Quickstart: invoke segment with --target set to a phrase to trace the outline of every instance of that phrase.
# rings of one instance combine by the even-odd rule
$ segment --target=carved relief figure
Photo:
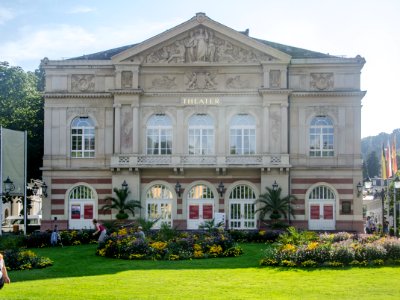
[[[228,88],[235,89],[248,88],[250,87],[249,82],[248,80],[242,80],[240,75],[236,75],[238,76],[228,78],[226,82],[226,87]]]
[[[208,59],[210,62],[214,62],[215,58],[216,46],[214,40],[214,36],[212,32],[210,32],[209,35],[208,46],[207,51],[207,55]]]
[[[280,70],[271,70],[270,73],[270,87],[273,88],[280,88],[281,82],[281,74]]]
[[[133,136],[132,137],[133,132],[132,119],[132,113],[128,110],[123,113],[123,119],[121,129],[121,147],[123,151],[123,152],[130,151],[130,147],[132,146],[132,142]]]
[[[152,87],[151,85],[150,89],[157,89],[162,88],[167,89],[171,89],[177,86],[176,82],[175,81],[176,77],[169,78],[169,76],[165,75],[159,78],[155,78],[152,82]]]
[[[320,90],[324,90],[333,88],[334,83],[333,80],[333,73],[311,73],[311,79],[310,86],[313,88]]]
[[[186,75],[188,79],[187,84],[187,89],[193,90],[194,89],[201,89],[212,90],[217,88],[217,82],[215,81],[216,75],[209,72],[193,72],[190,74]]]
[[[194,36],[194,32],[192,31],[190,31],[189,35],[189,39],[185,42],[186,54],[186,62],[191,62],[195,61],[195,53],[194,53],[196,45],[196,40]]]
[[[214,82],[214,80],[215,76],[213,76],[208,72],[206,73],[205,74],[205,89],[215,89],[216,87],[216,82]]]
[[[197,87],[197,73],[193,72],[190,76],[189,78],[188,85],[188,89],[196,89]]]
[[[234,62],[238,63],[243,62],[251,62],[268,61],[272,60],[272,57],[258,51],[244,48],[234,44],[227,40],[215,36],[214,32],[201,26],[196,29],[189,31],[186,37],[182,38],[155,50],[146,56],[146,63],[176,63],[207,62]]]
[[[275,113],[271,113],[271,134],[273,142],[278,142],[278,139],[280,135],[280,116],[278,113],[274,112]]]
[[[72,75],[71,80],[71,88],[73,92],[81,92],[94,91],[95,83],[94,79],[94,75]]]
[[[185,61],[185,45],[181,42],[177,41],[176,40],[175,45],[174,53],[170,55],[167,61],[169,63],[173,60],[178,63],[181,63]]]
[[[197,42],[196,61],[206,61],[206,57],[208,46],[208,33],[202,28],[200,28],[196,37]]]
[[[133,76],[131,71],[122,71],[121,76],[121,87],[124,88],[131,88],[132,86],[132,76]]]

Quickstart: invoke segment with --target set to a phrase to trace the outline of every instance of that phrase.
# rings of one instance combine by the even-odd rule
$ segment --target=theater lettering
[[[219,105],[220,103],[220,99],[216,97],[211,97],[207,98],[207,97],[202,98],[198,97],[194,97],[192,98],[182,98],[182,104],[185,105]]]

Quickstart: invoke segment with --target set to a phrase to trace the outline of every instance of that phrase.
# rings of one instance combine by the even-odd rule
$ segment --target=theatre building
[[[51,228],[56,221],[60,228],[90,228],[92,219],[113,220],[118,211],[101,211],[105,198],[126,183],[131,193],[131,199],[140,200],[142,208],[137,210],[134,218],[158,219],[155,228],[164,222],[179,229],[197,229],[200,223],[215,218],[224,219],[228,229],[256,229],[266,225],[259,220],[255,200],[276,182],[283,191],[282,196],[290,194],[297,197],[292,203],[294,216],[287,220],[296,227],[314,230],[343,230],[362,231],[362,199],[356,188],[362,178],[361,141],[361,100],[366,92],[360,90],[360,74],[365,61],[362,57],[348,58],[334,56],[250,37],[248,30],[240,33],[209,18],[202,12],[187,21],[140,43],[65,60],[41,60],[46,73],[43,178],[48,185],[48,197],[44,199],[42,229]]]

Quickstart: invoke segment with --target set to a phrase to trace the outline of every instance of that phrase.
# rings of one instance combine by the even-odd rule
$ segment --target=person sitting
[[[138,238],[145,239],[145,232],[144,234],[142,226],[138,226],[136,235]]]

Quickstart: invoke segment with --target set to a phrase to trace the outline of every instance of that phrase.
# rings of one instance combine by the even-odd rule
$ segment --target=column
[[[114,153],[119,154],[121,151],[121,144],[120,140],[121,140],[120,134],[121,126],[121,104],[115,104],[113,105],[114,109]]]
[[[139,113],[139,109],[136,105],[132,105],[132,112],[133,122],[132,124],[133,128],[132,132],[133,136],[132,139],[133,143],[132,148],[133,154],[139,154],[140,134],[140,126]]]
[[[286,103],[282,103],[281,106],[281,148],[280,152],[283,153],[288,153],[288,104]]]

